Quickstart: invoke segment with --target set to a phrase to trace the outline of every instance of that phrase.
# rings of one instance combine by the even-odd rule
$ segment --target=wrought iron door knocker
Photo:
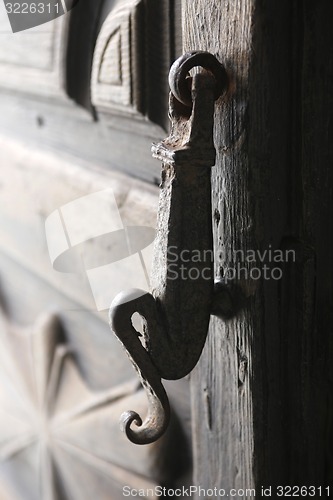
[[[213,250],[211,194],[211,168],[215,163],[216,153],[213,141],[213,132],[215,101],[225,92],[227,85],[227,75],[225,69],[211,53],[196,51],[181,56],[171,67],[169,81],[171,90],[169,111],[172,127],[170,136],[161,143],[152,146],[153,156],[162,161],[162,177],[157,230],[154,252],[153,270],[151,284],[152,294],[135,289],[120,293],[113,301],[110,310],[110,327],[122,343],[139,375],[148,397],[148,413],[144,421],[135,411],[128,411],[121,416],[122,426],[128,437],[133,443],[142,444],[153,442],[163,434],[168,424],[170,414],[169,401],[160,379],[179,379],[188,374],[198,362],[206,339],[211,311],[214,290],[213,259],[197,258],[195,274],[190,272],[191,260],[187,258],[195,252],[199,256]],[[140,341],[138,332],[133,327],[131,318],[134,313],[139,313],[144,319],[144,346]],[[200,65],[204,69],[190,78],[189,70]]]

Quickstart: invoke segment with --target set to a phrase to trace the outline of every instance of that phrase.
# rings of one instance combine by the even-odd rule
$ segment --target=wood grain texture
[[[250,212],[248,178],[248,159],[244,149],[244,141],[246,132],[245,119],[247,96],[246,84],[248,80],[251,51],[251,27],[253,12],[253,1],[237,2],[197,1],[185,3],[184,50],[207,50],[217,56],[230,73],[231,87],[227,102],[217,102],[215,119],[215,143],[217,151],[217,162],[212,174],[213,190],[213,209],[218,216],[214,224],[216,253],[246,248],[252,243],[254,229]],[[217,487],[230,488],[253,487],[253,452],[252,397],[249,377],[252,367],[253,333],[253,305],[235,319],[225,322],[212,318],[209,338],[201,360],[191,379],[193,400],[193,432],[195,471],[195,482],[205,488]],[[224,255],[218,265],[215,273],[220,274],[220,267],[227,267],[232,264]],[[244,371],[240,379],[241,366]]]
[[[213,214],[215,222],[215,242],[216,274],[235,264],[232,250],[267,249],[293,250],[295,258],[278,266],[282,273],[281,279],[240,281],[248,297],[247,305],[235,319],[223,322],[215,318],[211,320],[210,335],[202,358],[192,378],[193,418],[193,434],[195,461],[195,481],[203,487],[242,488],[283,485],[327,485],[332,483],[332,397],[329,385],[332,378],[332,261],[332,231],[327,222],[332,211],[332,146],[329,142],[331,103],[329,85],[332,69],[332,35],[326,13],[328,2],[281,2],[196,0],[185,2],[184,48],[209,50],[225,63],[230,73],[230,92],[226,102],[218,105],[216,113],[216,144],[218,156],[213,178]]]

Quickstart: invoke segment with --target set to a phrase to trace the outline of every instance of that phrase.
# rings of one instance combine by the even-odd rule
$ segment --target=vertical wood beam
[[[252,247],[255,233],[249,189],[248,153],[246,148],[248,91],[252,47],[254,0],[227,1],[211,0],[187,0],[184,6],[184,51],[199,49],[213,53],[228,69],[231,81],[229,94],[225,100],[217,103],[215,121],[215,144],[217,151],[217,162],[212,174],[215,241],[216,274],[220,276],[220,271],[232,265],[232,252]],[[253,407],[249,373],[252,369],[254,301],[250,299],[250,305],[235,318],[226,322],[212,317],[209,337],[202,358],[191,378],[193,405],[193,438],[194,444],[195,482],[204,488],[220,487],[228,488],[254,487],[253,466]],[[251,297],[254,291],[249,288],[246,292]]]
[[[296,1],[266,2],[258,0],[184,0],[184,50],[202,49],[214,53],[229,70],[231,82],[229,95],[225,102],[218,102],[216,112],[215,143],[218,153],[216,166],[213,170],[213,211],[215,234],[216,275],[235,265],[234,250],[294,250],[296,259],[279,264],[269,263],[282,271],[282,279],[240,280],[247,298],[247,305],[234,319],[225,321],[212,317],[209,336],[203,355],[191,379],[192,393],[195,482],[203,488],[250,488],[256,486],[258,496],[261,486],[315,485],[324,487],[332,483],[333,473],[332,323],[333,319],[332,259],[333,237],[330,215],[333,211],[332,175],[333,147],[330,137],[332,108],[331,89],[333,35],[328,16],[329,2]]]

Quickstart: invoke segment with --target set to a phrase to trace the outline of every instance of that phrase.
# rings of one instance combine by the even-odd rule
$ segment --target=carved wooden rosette
[[[154,446],[134,448],[118,430],[118,415],[123,409],[132,404],[144,410],[144,400],[135,380],[105,391],[92,393],[81,378],[68,347],[64,342],[59,321],[53,314],[43,314],[31,328],[21,329],[10,324],[5,316],[1,316],[0,345],[0,498],[6,500],[16,500],[31,498],[38,500],[82,499],[82,491],[86,498],[93,498],[97,491],[100,498],[117,498],[121,496],[123,486],[127,485],[134,488],[154,488],[158,474],[156,462],[160,447]]]

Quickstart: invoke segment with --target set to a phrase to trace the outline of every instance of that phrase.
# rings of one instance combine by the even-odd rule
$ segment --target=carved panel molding
[[[0,4],[0,30],[1,34],[0,57],[0,87],[12,90],[17,90],[40,96],[66,97],[65,88],[65,59],[69,15],[63,15],[47,23],[28,30],[17,33],[12,32],[3,2]]]
[[[150,0],[123,0],[117,2],[106,17],[97,39],[93,61],[91,88],[92,103],[95,107],[99,115],[104,117],[119,114],[131,117],[141,118],[146,117],[149,121],[165,127],[167,122],[167,96],[168,92],[167,77],[170,65],[178,49],[176,41],[176,19],[180,23],[180,1],[176,6],[168,0],[158,2]]]
[[[103,25],[97,41],[94,57],[92,73],[92,102],[97,107],[109,106],[117,109],[121,109],[137,111],[141,108],[140,103],[132,93],[132,88],[134,88],[138,75],[132,72],[131,64],[135,64],[133,51],[131,46],[132,36],[137,27],[135,22],[138,16],[140,0],[131,0],[121,4],[112,11],[107,18]]]

